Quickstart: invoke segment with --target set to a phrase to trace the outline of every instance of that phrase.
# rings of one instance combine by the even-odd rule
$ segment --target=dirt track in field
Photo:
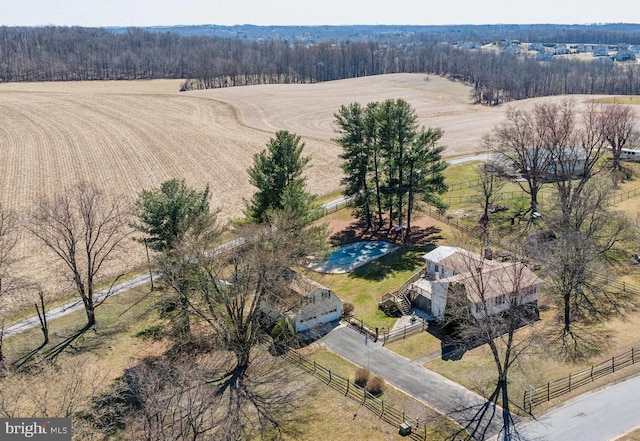
[[[364,104],[389,98],[403,98],[416,108],[422,125],[442,128],[445,133],[442,143],[448,146],[446,156],[470,153],[478,149],[482,135],[503,118],[505,107],[488,108],[469,104],[469,88],[461,84],[422,74],[397,74],[304,85],[268,85],[179,93],[180,80],[0,84],[0,204],[23,213],[28,211],[39,196],[53,193],[82,179],[94,182],[100,187],[134,199],[141,189],[155,187],[169,178],[184,178],[189,185],[200,188],[210,184],[212,192],[212,206],[221,208],[223,218],[241,216],[244,198],[249,198],[253,191],[246,174],[255,153],[263,149],[269,138],[278,130],[285,129],[301,135],[312,160],[307,174],[310,191],[320,195],[338,191],[341,175],[338,158],[341,149],[330,140],[334,135],[333,116],[341,105],[357,101]],[[20,251],[29,258],[22,263],[31,270],[44,274],[48,263],[40,257],[42,252],[26,241],[21,243]],[[516,105],[530,105],[531,99]]]

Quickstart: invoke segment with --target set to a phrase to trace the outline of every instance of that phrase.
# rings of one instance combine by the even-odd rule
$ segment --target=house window
[[[328,291],[322,291],[322,299],[326,299],[330,298],[330,292]]]
[[[505,303],[506,301],[506,294],[502,294],[496,297],[495,298],[495,304],[497,305],[501,305]]]
[[[482,305],[480,301],[479,303],[475,303],[475,310],[477,314],[478,312],[478,314],[482,312]]]

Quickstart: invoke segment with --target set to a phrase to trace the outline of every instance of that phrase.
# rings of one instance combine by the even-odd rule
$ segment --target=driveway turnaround
[[[365,342],[365,337],[356,330],[342,324],[317,341],[320,344],[333,352],[358,365],[364,367],[390,384],[454,420],[464,427],[474,413],[487,402],[484,398],[456,383],[423,367],[420,360],[410,361],[383,347],[381,342],[373,342],[370,338]],[[488,428],[486,438],[499,433],[502,409],[496,408],[497,413],[493,424]]]

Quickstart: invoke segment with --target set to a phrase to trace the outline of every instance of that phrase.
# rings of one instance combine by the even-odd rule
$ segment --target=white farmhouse
[[[540,289],[541,281],[534,272],[521,262],[502,262],[486,259],[477,254],[461,248],[445,246],[440,246],[423,256],[426,263],[424,276],[413,283],[410,289],[411,303],[440,320],[444,317],[448,297],[452,294],[453,288],[458,292],[463,291],[471,305],[473,315],[480,319],[484,313],[483,301],[490,316],[508,309],[510,302],[515,301],[518,305],[537,304],[540,297]]]
[[[260,306],[262,312],[275,321],[285,317],[289,320],[297,333],[321,329],[323,325],[340,320],[342,312],[342,301],[329,289],[320,284],[293,271],[287,271],[285,277],[288,282],[282,292],[271,293],[265,297]]]

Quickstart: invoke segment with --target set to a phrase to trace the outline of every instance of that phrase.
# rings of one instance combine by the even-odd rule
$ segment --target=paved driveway
[[[367,368],[374,374],[382,378],[388,383],[446,415],[464,426],[475,412],[487,402],[484,398],[434,372],[422,367],[420,360],[412,362],[383,347],[381,343],[369,340],[366,345],[364,335],[345,325],[341,325],[317,341],[322,345],[333,352],[358,365]],[[501,426],[496,421],[488,430],[488,434],[496,434]],[[497,412],[502,412],[498,407]],[[500,419],[497,415],[496,420]]]

